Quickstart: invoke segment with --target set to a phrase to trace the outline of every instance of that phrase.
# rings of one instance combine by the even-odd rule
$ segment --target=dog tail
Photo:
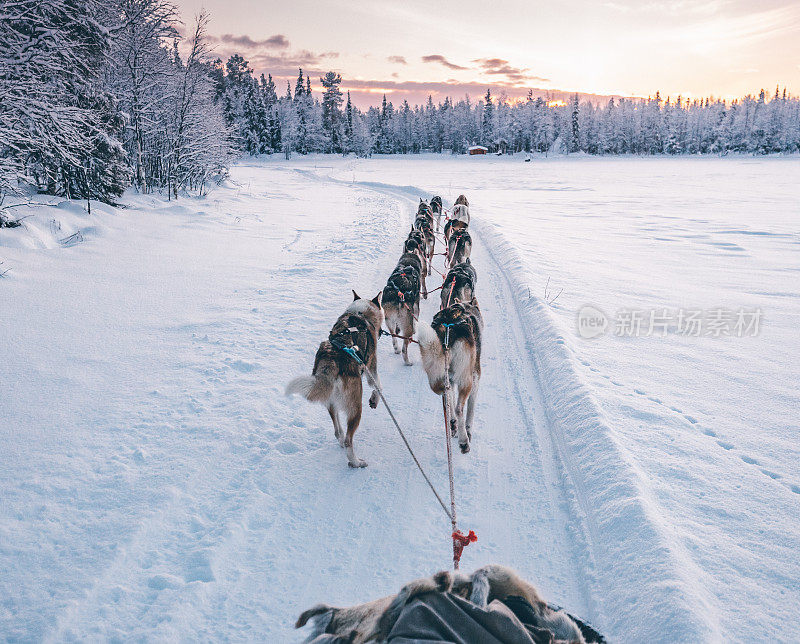
[[[287,396],[293,394],[299,394],[311,402],[319,402],[327,400],[330,397],[333,390],[333,381],[325,372],[318,372],[317,374],[309,376],[301,376],[294,379],[288,383],[285,392]]]
[[[415,580],[403,587],[380,617],[377,627],[376,632],[372,634],[372,639],[379,641],[386,640],[406,604],[419,595],[430,592],[449,592],[452,587],[452,575],[447,571],[440,571],[432,576]]]
[[[295,628],[299,629],[306,625],[309,620],[313,618],[315,630],[320,630],[320,633],[324,631],[331,619],[335,608],[326,604],[318,604],[302,613],[298,618],[295,624]]]
[[[423,323],[418,328],[417,334],[423,367],[428,377],[431,388],[438,393],[438,389],[444,386],[445,370],[444,351],[440,339],[434,330],[429,324]]]

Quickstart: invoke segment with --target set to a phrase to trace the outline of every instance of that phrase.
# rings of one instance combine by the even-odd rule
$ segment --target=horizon
[[[776,86],[790,90],[800,87],[800,5],[780,0],[763,3],[756,8],[741,0],[672,0],[642,4],[627,0],[605,2],[601,5],[579,0],[557,7],[531,5],[515,0],[498,12],[473,0],[429,6],[415,0],[400,7],[380,2],[356,8],[338,0],[317,3],[301,0],[289,6],[273,2],[258,5],[244,0],[177,0],[181,16],[188,27],[203,8],[210,13],[209,37],[216,55],[224,61],[235,52],[245,57],[256,74],[271,74],[282,94],[287,80],[293,84],[300,67],[319,87],[319,76],[331,70],[343,75],[342,92],[350,91],[353,103],[362,109],[380,103],[385,93],[388,101],[423,105],[429,95],[438,103],[448,96],[457,100],[468,94],[474,100],[490,89],[495,97],[504,92],[511,99],[523,98],[529,91],[558,100],[575,93],[597,102],[613,97],[648,98],[659,92],[662,97],[693,99],[712,97],[729,101],[764,91],[771,97]]]

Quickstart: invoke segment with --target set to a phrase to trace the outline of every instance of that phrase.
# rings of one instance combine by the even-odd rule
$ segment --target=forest
[[[330,153],[360,155],[435,152],[463,153],[470,144],[483,144],[493,152],[584,153],[599,155],[757,154],[792,153],[800,150],[800,101],[782,88],[732,101],[710,98],[661,97],[611,99],[604,105],[581,100],[576,93],[570,101],[550,101],[529,91],[527,101],[487,94],[476,101],[467,96],[417,105],[386,100],[363,111],[352,103],[339,73],[332,71],[313,77],[299,68],[294,86],[278,87],[270,74],[256,75],[242,55],[234,55],[223,61],[215,56],[208,33],[209,15],[201,14],[194,25],[183,26],[177,6],[165,0],[4,0],[0,1],[0,191],[0,195],[17,192],[28,186],[42,193],[113,202],[131,185],[141,192],[157,190],[176,198],[183,192],[202,193],[208,185],[225,177],[232,161],[241,155]]]

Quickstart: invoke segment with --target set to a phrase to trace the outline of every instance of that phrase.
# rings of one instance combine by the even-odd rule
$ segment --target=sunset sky
[[[461,0],[454,2],[422,0],[353,2],[345,0],[315,1],[177,0],[187,25],[203,7],[212,14],[211,29],[217,52],[223,59],[235,51],[243,54],[257,73],[273,73],[283,94],[287,77],[296,77],[298,66],[311,73],[313,86],[319,88],[319,75],[331,69],[340,72],[358,105],[377,104],[384,92],[395,102],[407,97],[411,103],[424,101],[430,92],[438,102],[446,95],[460,97],[467,92],[476,98],[489,86],[521,97],[531,88],[572,91],[603,95],[648,96],[659,90],[664,97],[713,95],[730,98],[786,85],[791,93],[800,92],[800,2],[777,0],[756,1],[732,0],[693,1],[575,0],[566,2]]]

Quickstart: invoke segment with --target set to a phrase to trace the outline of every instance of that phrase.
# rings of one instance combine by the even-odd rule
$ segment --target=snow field
[[[382,288],[398,256],[419,197],[442,193],[447,207],[460,191],[470,195],[478,298],[486,322],[483,371],[471,453],[455,455],[459,526],[479,534],[461,561],[466,570],[491,561],[511,565],[539,586],[545,597],[587,618],[616,641],[716,641],[766,637],[789,642],[787,627],[800,604],[796,556],[799,487],[790,422],[797,397],[789,358],[799,349],[791,325],[797,310],[792,279],[797,240],[792,228],[790,165],[745,166],[725,160],[690,166],[629,160],[514,160],[444,158],[348,160],[314,157],[297,161],[243,163],[233,168],[233,182],[202,200],[127,196],[124,211],[94,204],[91,218],[77,202],[30,208],[25,232],[0,230],[0,261],[13,270],[0,283],[0,382],[0,434],[9,456],[0,463],[0,569],[0,632],[10,639],[62,641],[76,639],[212,639],[298,641],[291,625],[300,611],[319,601],[347,605],[395,592],[404,581],[450,565],[449,523],[408,456],[384,409],[365,409],[355,448],[370,467],[351,472],[323,407],[282,396],[287,380],[310,371],[316,346],[356,292],[371,297]],[[658,338],[579,340],[574,333],[574,311],[587,301],[604,307],[680,303],[674,289],[695,304],[714,290],[722,302],[764,305],[771,323],[759,337],[715,344]],[[440,493],[447,493],[442,407],[419,366],[405,367],[387,339],[379,347],[379,369],[387,398]],[[723,213],[697,217],[693,199],[728,204]],[[652,211],[652,196],[662,186],[682,188],[661,196],[672,219]],[[565,292],[550,306],[540,297],[546,277]],[[422,304],[422,321],[429,321],[439,305],[436,292]],[[763,202],[758,227],[744,212]],[[84,241],[62,246],[59,240],[80,230]],[[760,435],[748,434],[759,414],[764,421]],[[734,234],[736,230],[739,252],[721,244]],[[703,278],[680,267],[701,266]]]

